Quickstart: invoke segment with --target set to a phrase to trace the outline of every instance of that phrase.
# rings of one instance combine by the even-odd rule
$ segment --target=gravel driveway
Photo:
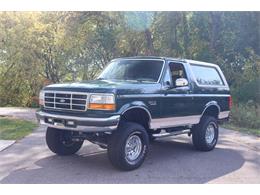
[[[129,172],[118,171],[111,166],[107,158],[106,151],[91,143],[86,141],[80,151],[75,155],[63,157],[55,155],[49,151],[45,143],[45,127],[39,127],[31,134],[0,153],[0,183],[256,183],[260,184],[260,139],[256,137],[225,129],[220,129],[220,139],[216,149],[210,152],[199,152],[193,149],[190,138],[187,136],[169,137],[152,143],[150,152],[145,162],[139,169]],[[34,114],[35,110],[30,109],[10,108],[0,108],[0,115],[8,114],[31,120],[35,120]]]

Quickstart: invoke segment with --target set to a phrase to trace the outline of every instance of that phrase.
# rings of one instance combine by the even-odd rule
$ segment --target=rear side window
[[[195,76],[198,83],[198,84],[203,85],[224,85],[223,81],[220,76],[216,68],[212,67],[203,66],[197,65],[191,65],[192,70]]]

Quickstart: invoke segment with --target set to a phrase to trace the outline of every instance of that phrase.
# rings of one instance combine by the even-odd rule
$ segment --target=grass
[[[249,134],[258,136],[259,138],[260,136],[260,129],[247,128],[243,127],[238,127],[238,126],[231,123],[226,123],[220,126],[227,129],[229,129],[234,130],[242,132]]]
[[[29,121],[17,119],[9,118],[0,118],[0,140],[15,140],[20,139],[31,133],[33,130],[33,129],[37,127],[36,123],[31,122]]]

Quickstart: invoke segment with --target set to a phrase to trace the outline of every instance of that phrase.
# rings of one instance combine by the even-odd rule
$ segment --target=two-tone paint
[[[88,109],[84,112],[66,111],[51,110],[45,108],[41,108],[42,111],[50,114],[76,117],[99,118],[106,118],[114,116],[120,116],[132,109],[140,109],[144,110],[149,118],[149,127],[152,129],[165,128],[179,126],[193,125],[198,123],[206,110],[213,107],[218,110],[217,119],[223,119],[229,117],[229,105],[228,107],[229,88],[224,76],[218,66],[213,64],[188,60],[183,60],[168,58],[130,58],[134,60],[137,59],[163,60],[164,64],[159,80],[155,83],[151,83],[134,81],[126,81],[96,80],[85,82],[62,84],[56,84],[50,85],[44,88],[44,91],[68,91],[85,93],[88,95],[95,93],[112,93],[115,95],[116,107],[116,111],[92,110]],[[203,86],[198,84],[190,67],[190,64],[197,64],[216,68],[224,82],[223,86]],[[173,88],[166,85],[165,81],[166,73],[169,67],[168,64],[172,62],[182,63],[186,72],[188,82],[188,86]]]

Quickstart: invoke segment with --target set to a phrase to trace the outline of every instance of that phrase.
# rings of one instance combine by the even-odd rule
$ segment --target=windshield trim
[[[143,60],[158,61],[162,61],[163,63],[159,77],[157,81],[158,82],[153,82],[156,83],[160,83],[160,82],[163,72],[165,65],[165,60],[163,59],[146,59],[138,58],[132,59],[124,58],[126,59],[122,58],[121,59],[117,59],[111,60],[108,64],[114,61],[123,60],[140,60],[138,61]],[[97,78],[98,79],[105,69],[105,67]]]

